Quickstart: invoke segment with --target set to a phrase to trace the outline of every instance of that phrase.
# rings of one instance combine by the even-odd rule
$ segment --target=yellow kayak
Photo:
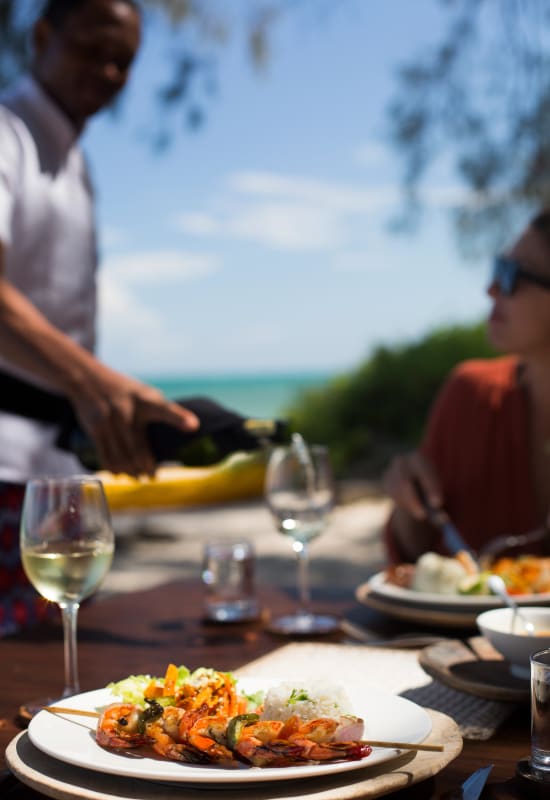
[[[159,467],[154,478],[135,479],[127,475],[117,475],[104,471],[97,473],[103,484],[111,511],[122,511],[138,509],[154,510],[171,508],[214,504],[253,498],[262,495],[264,485],[267,454],[262,450],[252,453],[236,452],[216,464],[202,467],[169,466]]]

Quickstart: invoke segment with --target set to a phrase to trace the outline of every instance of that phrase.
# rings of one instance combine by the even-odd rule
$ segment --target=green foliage
[[[410,228],[421,217],[423,180],[428,187],[431,181],[430,169],[442,160],[461,181],[465,191],[462,200],[457,199],[451,211],[459,243],[466,254],[484,255],[499,249],[509,240],[510,231],[518,230],[535,211],[550,204],[550,40],[541,34],[550,24],[550,5],[547,0],[532,0],[528,2],[483,0],[439,0],[445,28],[402,65],[396,74],[396,89],[388,107],[389,135],[403,166],[404,214],[399,223]]]
[[[496,355],[486,340],[484,323],[475,325],[447,327],[435,330],[417,342],[390,347],[379,346],[371,357],[350,374],[338,377],[322,389],[309,390],[299,396],[287,413],[293,427],[308,440],[326,444],[330,447],[337,473],[341,476],[361,475],[365,477],[378,478],[391,456],[418,443],[433,399],[449,371],[459,362],[469,358],[488,357]]]

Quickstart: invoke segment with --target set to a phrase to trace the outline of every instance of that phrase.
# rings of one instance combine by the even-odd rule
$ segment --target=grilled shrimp
[[[244,726],[234,748],[240,755],[255,766],[265,766],[280,767],[312,761],[358,760],[370,754],[371,748],[359,741],[340,741],[336,738],[341,721],[325,718],[304,722],[297,717],[292,717],[284,723],[266,720]]]
[[[146,725],[146,733],[149,743],[158,754],[169,759],[194,763],[215,763],[221,766],[229,767],[238,765],[231,751],[225,745],[224,739],[228,721],[226,717],[207,716],[208,708],[204,706],[191,712],[172,706],[164,709],[164,713],[158,718]]]
[[[205,756],[211,761],[223,766],[229,766],[233,767],[238,765],[231,750],[227,746],[227,737],[228,717],[221,715],[216,716],[200,716],[184,729],[180,729],[180,734],[185,740],[187,744]]]
[[[300,746],[278,737],[284,725],[281,721],[262,720],[244,726],[240,729],[234,749],[240,756],[255,766],[262,766],[281,767],[294,764],[298,761],[300,753]]]
[[[147,721],[162,715],[163,708],[157,703],[151,703],[147,709],[128,703],[115,703],[104,709],[100,716],[96,733],[96,739],[99,745],[114,748],[122,748],[135,747],[148,743],[148,738],[145,731]]]
[[[161,716],[147,724],[146,729],[147,740],[156,753],[168,759],[193,763],[207,762],[208,758],[188,746],[180,737],[180,726],[186,714],[185,710],[174,706],[165,707]]]

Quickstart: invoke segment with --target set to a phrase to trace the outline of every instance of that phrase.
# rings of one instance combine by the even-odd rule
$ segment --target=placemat
[[[380,797],[426,779],[438,773],[462,751],[462,740],[458,728],[451,718],[437,712],[429,711],[433,730],[425,742],[445,744],[444,752],[406,753],[382,764],[326,777],[268,783],[242,784],[229,788],[201,784],[200,788],[178,783],[171,785],[143,780],[134,780],[75,767],[47,756],[32,745],[25,730],[11,741],[6,750],[6,759],[10,769],[25,784],[56,800],[219,800],[223,795],[223,800],[357,800]]]
[[[483,699],[449,687],[431,678],[420,666],[418,660],[418,650],[398,650],[370,646],[309,643],[291,643],[280,648],[238,670],[237,674],[280,679],[284,676],[303,679],[314,678],[340,683],[366,681],[384,691],[400,695],[422,706],[434,709],[453,718],[458,725],[462,736],[467,739],[488,740],[514,709],[513,704]]]

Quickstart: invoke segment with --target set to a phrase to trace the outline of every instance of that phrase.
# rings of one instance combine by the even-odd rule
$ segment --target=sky
[[[386,109],[394,91],[397,66],[437,41],[444,19],[438,0],[342,0],[337,4],[317,1],[317,12],[294,12],[273,28],[268,66],[260,72],[252,67],[241,35],[236,32],[219,54],[217,91],[208,103],[206,122],[196,131],[177,124],[171,147],[159,154],[145,135],[153,130],[159,111],[151,96],[166,70],[167,40],[158,24],[148,30],[119,114],[104,113],[91,122],[83,139],[97,192],[101,260],[100,275],[99,355],[113,367],[141,376],[321,371],[340,372],[355,368],[376,346],[413,340],[443,324],[472,322],[487,314],[487,264],[461,258],[448,214],[462,188],[442,169],[426,182],[424,222],[414,235],[396,235],[388,225],[400,206],[400,164],[388,141]],[[223,0],[226,12],[242,8],[242,0]]]

